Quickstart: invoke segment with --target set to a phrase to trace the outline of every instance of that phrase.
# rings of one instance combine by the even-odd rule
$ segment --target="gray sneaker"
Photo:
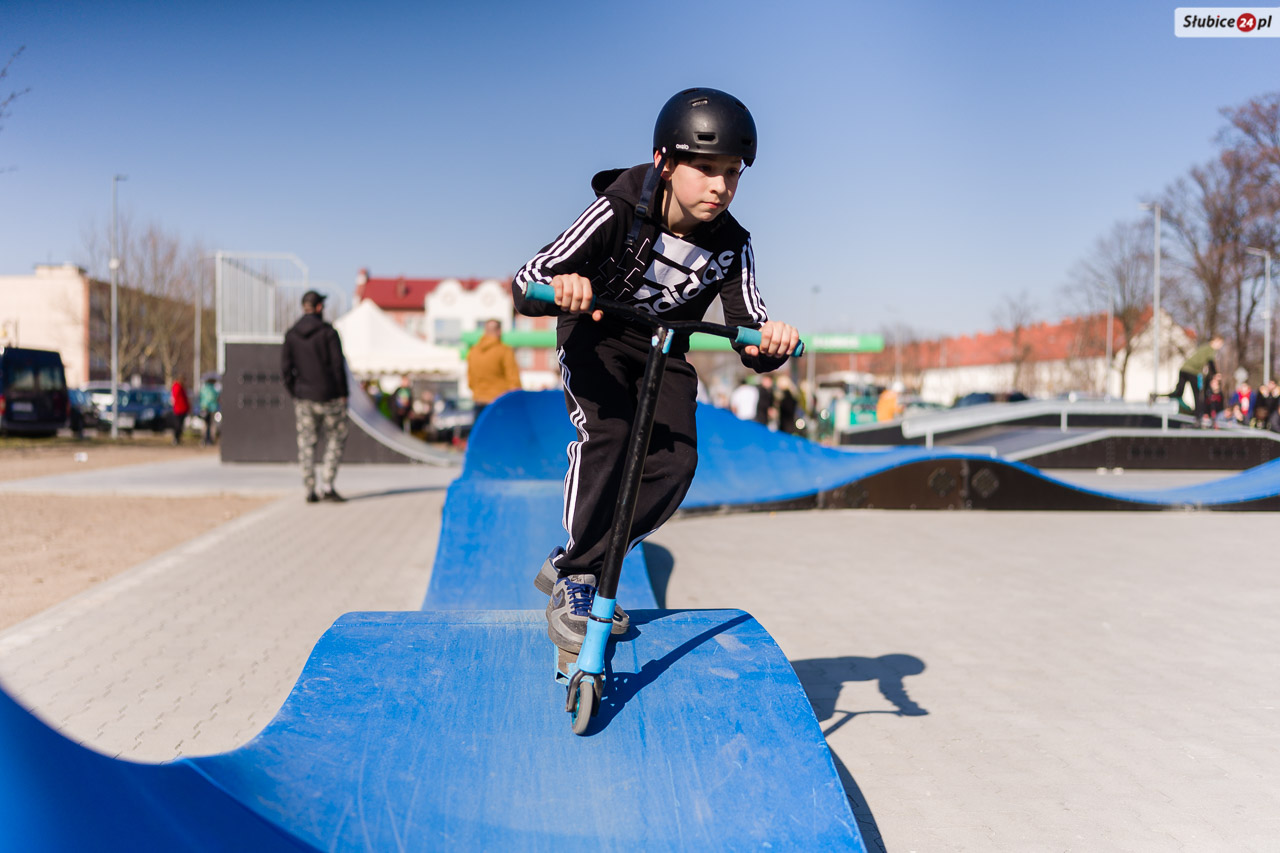
[[[551,596],[559,576],[548,558],[542,565],[534,581],[535,588],[544,594]],[[615,603],[615,612],[611,632],[614,636],[625,634],[629,629],[630,623],[629,616],[620,605]],[[587,575],[586,577],[592,577],[591,586],[595,586],[594,576]]]
[[[580,574],[558,579],[554,586],[546,611],[548,623],[548,635],[554,644],[562,650],[575,654],[579,654],[586,634],[589,615],[596,593],[596,579],[594,575]],[[615,618],[612,629],[612,633],[620,633],[615,606]]]

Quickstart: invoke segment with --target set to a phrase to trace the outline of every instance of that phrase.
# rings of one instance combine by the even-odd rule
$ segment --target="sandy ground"
[[[216,448],[201,448],[196,438],[176,447],[172,446],[169,437],[162,435],[146,435],[113,443],[108,439],[89,438],[81,441],[65,438],[35,440],[14,438],[0,439],[0,480],[23,479],[88,470],[173,460],[217,453]]]
[[[7,628],[129,568],[266,503],[272,499],[217,495],[191,498],[131,498],[127,497],[0,494],[0,531],[5,553],[0,561],[0,629]],[[42,443],[16,441],[0,443],[0,480],[22,479],[84,470],[171,460],[216,452],[191,445],[174,448],[161,440],[136,440],[114,445],[104,442],[58,440]]]

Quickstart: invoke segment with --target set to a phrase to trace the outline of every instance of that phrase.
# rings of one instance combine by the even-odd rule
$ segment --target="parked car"
[[[1002,402],[1021,402],[1029,399],[1024,393],[1013,391],[1015,392],[973,392],[960,397],[951,406],[955,408]]]
[[[102,428],[109,429],[112,423],[116,421],[116,414],[111,392],[111,382],[96,381],[87,384],[84,389],[99,412]],[[133,414],[124,411],[119,418],[118,430],[128,432],[133,430],[135,426]],[[119,385],[119,392],[122,397],[127,389],[126,385]]]
[[[427,440],[436,441],[454,441],[467,438],[475,421],[474,403],[470,400],[442,399],[436,401],[431,422],[427,430]]]
[[[943,405],[925,401],[917,394],[900,395],[899,403],[903,408],[904,412],[904,416],[927,413],[941,410],[945,408]]]
[[[54,351],[11,347],[0,349],[0,433],[39,436],[52,436],[68,423],[69,401],[63,364],[59,353]]]
[[[159,386],[136,387],[121,385],[119,389],[119,417],[118,430],[128,432],[138,429],[149,429],[155,432],[162,432],[170,426],[171,407],[168,390]],[[116,406],[112,404],[110,383],[98,381],[86,385],[85,390],[91,397],[99,409],[104,425],[109,426],[116,418]]]
[[[69,389],[69,428],[78,436],[86,429],[100,430],[103,425],[101,415],[89,392],[82,389]]]
[[[172,408],[168,389],[161,387],[129,388],[122,392],[121,414],[132,414],[134,418],[135,429],[149,429],[155,432],[162,432],[171,426]]]

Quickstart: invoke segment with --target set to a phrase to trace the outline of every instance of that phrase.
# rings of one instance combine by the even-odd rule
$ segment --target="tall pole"
[[[1150,209],[1154,211],[1154,252],[1153,275],[1153,315],[1152,319],[1153,339],[1153,372],[1152,395],[1156,394],[1161,386],[1159,381],[1161,320],[1160,313],[1160,291],[1161,285],[1160,272],[1161,250],[1161,208],[1159,204],[1154,202],[1140,205],[1145,209]]]
[[[1153,392],[1159,391],[1159,372],[1161,356],[1161,326],[1160,303],[1161,280],[1160,275],[1161,251],[1161,207],[1155,203],[1154,208],[1155,222],[1153,280],[1153,318],[1155,333],[1153,340]]]
[[[1272,345],[1272,316],[1271,271],[1271,255],[1270,251],[1253,248],[1246,248],[1245,252],[1264,258],[1264,284],[1265,288],[1264,307],[1264,345],[1263,384],[1267,384],[1271,380],[1272,359],[1271,355]]]
[[[192,388],[199,388],[201,384],[200,374],[201,370],[202,328],[202,304],[203,300],[202,271],[199,267],[196,272],[195,289],[194,352],[194,360],[192,382]]]
[[[1105,332],[1106,359],[1103,377],[1103,387],[1102,392],[1104,397],[1110,397],[1109,388],[1109,383],[1113,362],[1113,336],[1114,314],[1114,293],[1109,283],[1106,284],[1108,296],[1108,308]]]
[[[1266,360],[1264,369],[1265,381],[1269,382],[1271,378],[1272,361],[1271,354],[1272,332],[1272,308],[1271,277],[1271,255],[1269,251],[1265,258],[1266,315],[1267,319],[1267,324],[1265,342],[1265,356]]]
[[[816,392],[816,365],[817,355],[816,350],[810,353],[806,360],[808,392],[807,399],[809,414],[807,421],[807,436],[809,440],[816,442],[818,437],[818,423],[819,411]],[[816,328],[817,310],[817,296],[820,288],[816,285],[812,287],[811,316]]]
[[[120,265],[118,246],[118,222],[117,183],[128,178],[124,175],[117,174],[112,176],[112,215],[111,238],[111,257],[109,263],[111,278],[111,377],[112,412],[111,439],[117,439],[119,434],[118,425],[120,412],[119,387],[119,321],[118,298],[118,272]]]

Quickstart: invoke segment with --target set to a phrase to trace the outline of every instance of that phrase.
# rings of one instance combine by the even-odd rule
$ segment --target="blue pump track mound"
[[[253,850],[564,849],[566,844],[604,850],[754,849],[865,850],[820,728],[791,667],[768,633],[745,612],[658,610],[640,548],[628,555],[618,596],[632,613],[633,629],[610,647],[608,694],[586,737],[570,735],[563,688],[553,683],[554,650],[545,637],[544,602],[531,579],[550,549],[562,543],[561,508],[566,444],[575,438],[559,393],[510,393],[484,411],[473,433],[462,475],[450,486],[431,583],[421,612],[346,614],[321,638],[280,713],[254,741],[223,755],[152,765],[109,759],[63,738],[0,692],[0,848],[19,850]],[[871,506],[1046,509],[1279,509],[1280,463],[1270,463],[1212,484],[1155,492],[1104,492],[1072,487],[1016,462],[910,447],[874,453],[843,453],[768,431],[710,407],[699,407],[699,469],[682,512],[782,507]]]
[[[681,507],[681,513],[786,508],[913,508],[1055,510],[1138,510],[1199,509],[1237,511],[1280,510],[1280,459],[1223,479],[1193,486],[1156,490],[1097,490],[1077,486],[1043,474],[1027,464],[942,448],[902,447],[855,452],[824,447],[797,437],[774,433],[755,423],[740,421],[727,411],[700,404],[697,414],[699,459],[695,480]],[[533,480],[559,484],[566,470],[565,445],[577,436],[566,416],[560,392],[510,394],[482,414],[458,485],[494,480]]]

